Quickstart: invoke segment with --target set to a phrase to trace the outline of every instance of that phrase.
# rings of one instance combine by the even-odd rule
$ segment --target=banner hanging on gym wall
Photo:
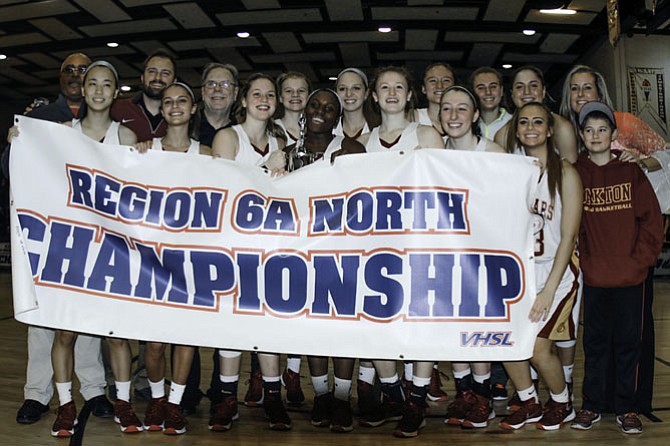
[[[19,135],[12,144],[12,252],[15,317],[24,323],[115,337],[245,350],[370,358],[442,360],[520,359],[530,357],[538,327],[527,319],[535,294],[533,218],[529,210],[540,169],[527,157],[500,154],[470,153],[430,149],[342,156],[333,165],[321,161],[280,178],[272,178],[261,169],[207,156],[152,151],[142,154],[127,146],[102,145],[65,126],[18,116]]]

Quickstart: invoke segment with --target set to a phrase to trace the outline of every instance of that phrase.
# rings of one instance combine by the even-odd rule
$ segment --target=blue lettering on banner
[[[233,211],[233,224],[234,228],[241,232],[250,233],[273,233],[283,235],[298,235],[299,231],[299,227],[297,213],[293,199],[289,199],[267,198],[260,194],[254,191],[247,191],[239,195],[235,200]]]
[[[310,198],[310,223],[308,236],[350,235],[430,233],[439,234],[470,234],[467,210],[469,191],[464,189],[400,187],[379,187],[371,189],[360,190],[338,196],[314,197]]]
[[[222,249],[172,245],[168,247],[132,240],[97,226],[86,226],[53,218],[47,219],[28,212],[17,212],[26,243],[26,249],[36,284],[95,294],[107,298],[121,298],[138,302],[218,311],[221,296],[230,296],[234,312],[255,315],[271,314],[277,317],[300,317],[360,319],[383,323],[398,319],[413,322],[459,320],[490,322],[509,320],[510,306],[522,298],[525,291],[524,267],[517,255],[504,251],[442,249],[374,250],[370,252],[307,251],[246,251],[242,248]],[[507,345],[508,339],[493,332],[463,337],[464,345]]]
[[[94,171],[81,167],[68,165],[67,169],[70,189],[68,203],[70,207],[82,208],[111,219],[118,219],[126,223],[146,225],[172,231],[214,232],[221,229],[222,219],[227,194],[226,190],[207,188],[183,188],[167,189],[163,187],[153,187],[130,183],[126,183],[102,172]]]
[[[461,347],[512,347],[515,343],[510,340],[511,332],[461,332]]]

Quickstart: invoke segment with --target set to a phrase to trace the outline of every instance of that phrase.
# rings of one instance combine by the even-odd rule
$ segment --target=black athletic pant
[[[583,343],[585,359],[584,368],[583,399],[583,408],[599,413],[604,411],[607,399],[606,384],[609,364],[613,360],[616,379],[615,383],[614,410],[616,414],[639,411],[637,401],[636,390],[642,331],[643,309],[646,287],[644,283],[630,287],[612,288],[601,288],[585,285],[583,297],[584,307],[583,318],[584,322]]]

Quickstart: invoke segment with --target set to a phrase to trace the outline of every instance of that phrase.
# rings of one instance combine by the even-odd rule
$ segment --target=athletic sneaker
[[[491,393],[493,400],[498,401],[506,400],[508,397],[508,393],[506,388],[504,384],[499,383],[492,386]]]
[[[78,422],[77,417],[77,412],[76,407],[73,401],[70,402],[58,407],[56,414],[56,419],[52,427],[51,434],[52,436],[61,438],[70,437],[74,434],[74,429]]]
[[[378,405],[370,412],[365,415],[361,415],[359,419],[359,425],[366,427],[377,427],[389,421],[400,421],[403,415],[403,403],[393,402],[386,399]]]
[[[461,425],[469,412],[476,403],[477,401],[476,395],[471,389],[457,394],[456,398],[447,408],[446,416],[444,422],[450,425]]]
[[[164,405],[164,428],[163,433],[167,435],[180,435],[186,433],[186,422],[182,413],[180,406],[172,403],[166,402]]]
[[[464,418],[461,424],[462,428],[466,429],[483,428],[487,426],[489,421],[495,418],[496,416],[491,404],[491,399],[474,393],[475,398],[471,407]]]
[[[331,432],[341,433],[350,432],[353,430],[353,420],[351,406],[349,401],[344,401],[333,397],[332,402],[332,416],[329,428]]]
[[[292,428],[291,420],[279,396],[278,395],[272,398],[266,398],[263,405],[266,415],[269,420],[269,426],[271,430],[282,431],[286,431]]]
[[[506,409],[507,407],[508,412],[515,412],[521,408],[522,402],[517,392],[515,391],[512,396],[507,403]]]
[[[436,402],[442,402],[448,400],[448,396],[446,392],[442,390],[442,384],[439,370],[433,367],[431,374],[431,379],[428,388],[427,398],[431,401]],[[409,395],[409,393],[406,394]]]
[[[315,396],[311,413],[311,419],[310,421],[313,426],[320,427],[326,427],[331,425],[332,413],[333,397],[331,392],[322,395]]]
[[[303,404],[305,400],[304,394],[301,388],[300,374],[287,369],[284,372],[281,377],[282,385],[286,386],[286,396],[287,404],[294,406],[299,406]]]
[[[258,368],[251,376],[249,382],[249,386],[244,399],[245,401],[245,405],[249,407],[259,407],[263,405],[264,395],[263,383],[262,378],[262,372]]]
[[[424,415],[424,409],[412,401],[408,399],[405,403],[404,412],[402,418],[397,425],[393,432],[393,436],[401,438],[407,438],[416,437],[420,429],[426,426]]]
[[[239,419],[238,404],[238,399],[234,396],[228,396],[221,402],[214,406],[214,412],[210,418],[208,426],[211,431],[222,432],[230,430],[234,421]]]
[[[166,396],[159,398],[151,398],[146,410],[143,425],[144,430],[151,432],[155,432],[162,431],[164,426],[164,406],[167,402]]]
[[[130,403],[117,398],[114,404],[114,421],[119,424],[120,430],[124,433],[137,433],[143,431],[143,425],[135,413]]]
[[[538,422],[542,418],[543,414],[542,407],[531,398],[528,400],[523,402],[520,408],[503,419],[500,424],[500,427],[504,429],[514,430],[522,428],[525,424]]]
[[[643,432],[643,428],[642,423],[638,416],[638,413],[630,412],[623,415],[617,415],[616,419],[616,423],[619,425],[622,432],[628,434],[639,434]]]
[[[576,416],[571,425],[571,428],[581,430],[590,430],[595,423],[599,422],[601,418],[601,414],[588,410],[582,409],[577,412]]]
[[[359,410],[359,417],[365,417],[372,413],[381,403],[380,390],[371,384],[359,380],[357,383],[357,402]]]
[[[563,403],[559,403],[550,398],[546,404],[543,411],[543,415],[536,425],[537,428],[543,430],[551,431],[560,429],[564,423],[574,420],[576,416],[571,403],[569,402]]]

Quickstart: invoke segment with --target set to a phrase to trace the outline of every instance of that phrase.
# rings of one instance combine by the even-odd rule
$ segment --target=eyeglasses
[[[82,75],[86,73],[88,67],[85,65],[73,66],[75,65],[67,65],[62,69],[61,73],[69,75],[75,75],[79,74]]]
[[[205,82],[203,85],[206,89],[213,90],[218,86],[222,89],[227,89],[233,86],[234,86],[238,85],[236,83],[228,80],[219,81],[219,82],[212,80]]]

